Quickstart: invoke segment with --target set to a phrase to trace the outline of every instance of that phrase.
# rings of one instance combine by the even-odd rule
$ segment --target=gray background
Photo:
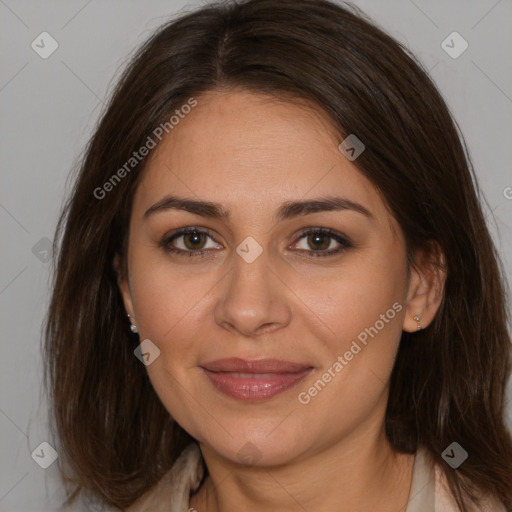
[[[156,0],[146,1],[30,1],[0,0],[1,73],[0,78],[0,145],[1,156],[0,220],[2,237],[0,275],[2,342],[0,401],[0,511],[56,510],[62,495],[56,476],[56,464],[43,471],[31,457],[31,453],[42,441],[49,441],[46,425],[46,404],[41,398],[42,366],[40,356],[40,331],[49,296],[48,285],[47,239],[52,239],[59,210],[70,185],[67,178],[93,129],[103,103],[128,56],[158,26],[178,11],[200,5],[198,1]],[[511,159],[512,93],[512,0],[387,0],[355,0],[357,4],[382,27],[412,50],[429,71],[446,99],[466,138],[488,204],[485,208],[493,235],[504,262],[509,280],[512,274],[512,187]],[[452,31],[458,31],[470,46],[460,57],[452,59],[440,45]],[[43,31],[48,31],[60,46],[49,58],[43,60],[30,46]],[[509,392],[508,417],[512,425],[512,398]]]

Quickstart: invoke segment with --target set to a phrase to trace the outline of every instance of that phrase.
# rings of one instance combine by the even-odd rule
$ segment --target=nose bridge
[[[286,303],[286,298],[281,287],[277,285],[269,252],[249,237],[239,244],[230,261],[230,269],[226,278],[226,284],[216,306],[215,314],[217,323],[225,327],[239,331],[246,335],[253,335],[264,325],[268,330],[269,324],[276,328],[285,324],[289,321],[289,309]]]

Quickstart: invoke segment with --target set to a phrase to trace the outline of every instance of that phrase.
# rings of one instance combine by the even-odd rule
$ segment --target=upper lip
[[[306,369],[311,368],[311,365],[272,359],[245,360],[237,357],[220,359],[205,363],[200,366],[206,369],[215,372],[229,372],[252,373],[274,373],[278,374],[287,373],[294,373]]]

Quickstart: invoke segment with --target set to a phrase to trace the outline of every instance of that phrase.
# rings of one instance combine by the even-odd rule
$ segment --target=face
[[[251,459],[258,464],[279,464],[310,456],[354,435],[382,428],[389,380],[411,293],[407,272],[405,244],[401,231],[374,187],[338,149],[340,141],[322,114],[310,108],[246,92],[211,92],[197,98],[198,105],[180,121],[153,152],[134,198],[129,234],[127,278],[119,279],[125,306],[137,326],[141,340],[149,339],[161,354],[146,368],[157,394],[174,419],[209,451],[234,462]],[[212,203],[199,209],[192,202],[184,209],[170,198]]]

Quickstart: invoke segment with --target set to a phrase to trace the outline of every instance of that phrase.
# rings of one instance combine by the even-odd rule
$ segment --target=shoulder
[[[133,503],[125,512],[187,512],[189,507],[189,500],[190,492],[195,491],[198,487],[203,475],[202,458],[198,444],[194,442],[185,448],[173,465],[171,469],[165,473],[155,486]]]
[[[410,494],[406,512],[461,512],[455,499],[450,490],[444,467],[435,461],[431,453],[427,448],[420,446],[416,452]],[[484,496],[480,495],[480,505],[474,505],[469,512],[508,512],[503,504],[497,500],[489,496]]]
[[[435,512],[461,512],[455,500],[449,489],[447,480],[443,469],[436,463],[434,468],[435,478]],[[475,505],[471,510],[471,512],[507,512],[503,504],[498,500],[490,496],[481,496],[481,503],[477,506]]]

